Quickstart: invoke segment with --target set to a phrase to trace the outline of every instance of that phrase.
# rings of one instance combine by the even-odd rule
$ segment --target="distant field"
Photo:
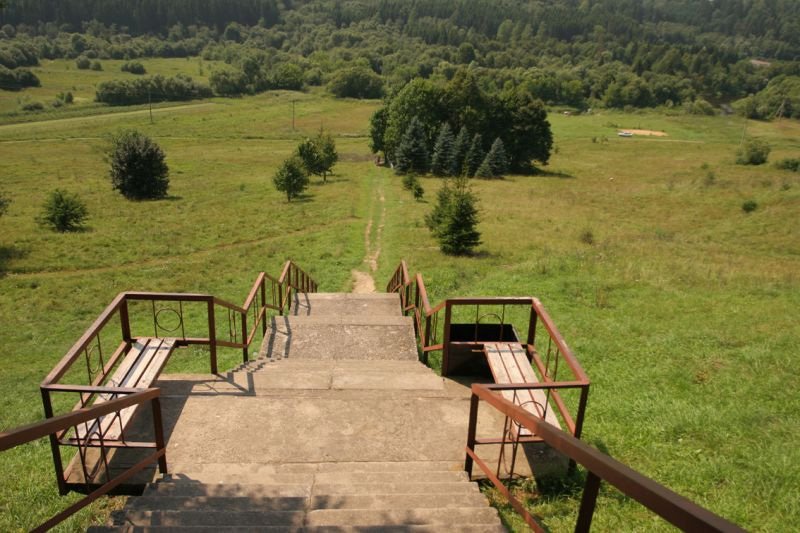
[[[473,182],[481,201],[483,244],[477,257],[453,259],[441,255],[423,223],[441,181],[424,177],[427,202],[416,202],[389,170],[373,166],[367,145],[368,118],[379,102],[338,101],[318,94],[279,92],[238,99],[219,99],[157,110],[151,125],[148,113],[107,114],[36,123],[4,126],[2,113],[15,109],[17,98],[43,99],[75,85],[76,96],[89,98],[92,85],[119,67],[104,60],[104,72],[66,70],[67,62],[44,63],[39,72],[44,88],[0,95],[0,189],[14,201],[0,223],[0,345],[3,349],[0,406],[0,429],[41,419],[40,381],[116,293],[124,290],[203,291],[240,303],[259,269],[274,273],[288,257],[310,271],[326,291],[350,290],[350,271],[363,265],[365,229],[382,190],[387,210],[375,285],[381,288],[402,257],[424,274],[434,302],[451,295],[534,295],[541,298],[593,381],[584,436],[587,441],[672,488],[751,530],[788,531],[799,521],[800,399],[794,390],[794,361],[800,338],[800,226],[800,180],[797,173],[733,165],[733,154],[745,126],[741,118],[602,113],[586,116],[551,115],[557,148],[545,175]],[[48,448],[44,441],[0,456],[0,530],[28,529],[66,505],[56,494]],[[164,147],[171,170],[171,198],[156,202],[128,203],[111,190],[103,155],[107,135],[122,127],[140,129]],[[307,201],[289,204],[272,188],[271,174],[301,136],[317,131],[321,124],[335,134],[342,160],[329,184],[312,184]],[[80,193],[90,209],[89,231],[61,236],[41,229],[33,222],[47,192],[57,187]],[[596,531],[648,531],[661,525],[647,512],[609,490],[602,490],[595,522]],[[800,123],[750,123],[746,133],[766,138],[774,146],[770,160],[800,155]],[[554,532],[573,529],[579,495],[534,501],[534,509]],[[143,61],[151,73],[183,70],[199,79],[197,59]],[[204,353],[200,350],[173,362],[172,369],[204,369]],[[617,129],[649,129],[667,132],[666,138],[617,138]],[[79,530],[105,510],[96,506],[65,525],[65,530]],[[740,205],[749,198],[759,203],[757,211],[745,215]],[[241,355],[232,349],[222,359],[230,367]],[[292,101],[296,101],[296,131],[292,131]]]

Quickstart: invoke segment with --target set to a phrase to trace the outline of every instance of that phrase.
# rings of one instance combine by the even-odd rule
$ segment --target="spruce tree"
[[[474,177],[476,172],[484,159],[484,154],[482,146],[482,139],[480,134],[475,134],[465,155],[463,167],[463,174],[469,177]]]
[[[446,122],[441,126],[434,148],[431,164],[431,171],[434,175],[441,176],[445,176],[449,174],[452,166],[454,143],[455,140],[450,125]]]
[[[450,255],[465,255],[471,253],[480,243],[480,233],[476,228],[478,221],[477,199],[470,190],[467,178],[463,176],[455,179],[453,186],[439,197],[441,205],[437,205],[427,222],[429,226],[434,225],[433,232],[439,242],[440,248],[443,253]]]
[[[421,123],[415,116],[411,121],[396,151],[396,168],[399,173],[415,172],[421,174],[427,173],[429,168],[429,157],[425,133]]]
[[[483,178],[500,178],[508,171],[508,161],[503,142],[500,138],[496,138],[486,156],[476,172],[477,176]]]
[[[469,148],[470,140],[469,133],[466,127],[462,127],[457,135],[453,144],[451,167],[450,166],[449,175],[453,176],[457,176],[461,174],[464,166],[464,159]]]

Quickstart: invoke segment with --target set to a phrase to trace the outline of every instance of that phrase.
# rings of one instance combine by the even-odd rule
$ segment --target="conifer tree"
[[[426,218],[426,222],[439,242],[440,248],[443,253],[450,255],[467,255],[480,244],[480,233],[476,229],[478,221],[477,199],[471,191],[466,177],[462,176],[455,179],[452,188],[448,183],[439,191],[438,200],[433,212]]]
[[[451,129],[448,123],[444,122],[441,127],[435,144],[431,164],[431,171],[434,175],[441,176],[445,176],[449,174],[452,166],[454,142],[455,140]]]
[[[449,175],[453,176],[457,176],[461,174],[464,166],[464,161],[470,142],[469,133],[466,127],[462,127],[457,135],[453,144],[452,159]]]
[[[476,172],[477,176],[483,178],[500,178],[508,171],[508,160],[502,140],[500,138],[496,138],[486,156]]]
[[[463,174],[469,177],[474,177],[477,170],[484,158],[484,154],[482,146],[482,139],[480,134],[475,134],[465,155],[463,169]]]
[[[421,174],[427,173],[429,168],[429,157],[425,133],[421,123],[415,116],[411,121],[396,151],[396,168],[399,173],[413,172]]]

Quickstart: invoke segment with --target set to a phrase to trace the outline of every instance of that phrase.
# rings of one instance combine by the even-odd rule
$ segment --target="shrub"
[[[737,151],[736,163],[743,165],[759,165],[765,163],[771,150],[771,148],[767,142],[760,139],[749,139]]]
[[[595,238],[592,231],[590,229],[586,229],[581,233],[580,240],[585,244],[589,245],[593,245],[595,242]]]
[[[173,77],[167,77],[156,75],[152,77],[127,80],[112,80],[98,84],[95,97],[97,101],[111,105],[131,105],[147,103],[149,101],[183,101],[213,96],[210,87],[194,82],[190,76],[179,74]]]
[[[758,206],[757,202],[753,200],[748,200],[742,203],[741,209],[746,213],[750,213],[756,210]]]
[[[4,195],[5,194],[0,193],[0,216],[4,215],[6,213],[11,202],[11,200]]]
[[[794,171],[795,172],[800,172],[800,158],[785,158],[775,163],[775,165],[778,169]]]
[[[273,178],[273,182],[277,190],[286,193],[289,203],[292,198],[297,196],[304,191],[309,182],[309,178],[302,162],[296,155],[284,161],[279,168]]]
[[[123,63],[121,67],[121,71],[131,73],[131,74],[142,75],[146,74],[146,70],[143,64],[137,61]]]
[[[419,201],[424,197],[424,190],[419,181],[417,181],[413,184],[412,189],[412,193],[415,199]]]
[[[416,175],[412,173],[410,173],[403,176],[402,181],[402,185],[405,190],[412,190],[415,183],[418,183],[418,179]]]
[[[0,89],[13,91],[20,90],[26,87],[37,87],[41,85],[40,81],[37,76],[27,69],[19,68],[12,70],[0,65]]]
[[[136,131],[126,131],[116,135],[112,139],[112,146],[109,158],[111,166],[110,173],[113,189],[118,190],[125,197],[133,200],[162,198],[166,196],[169,185],[169,172],[164,153],[160,147],[148,137]]]
[[[81,70],[86,70],[90,69],[92,64],[90,59],[84,55],[82,55],[76,58],[76,67]]]
[[[96,60],[91,63],[90,69],[94,71],[102,71],[102,66],[100,62]]]
[[[44,109],[44,103],[37,101],[32,101],[34,102],[29,102],[22,105],[21,107],[23,111],[32,112],[36,111],[40,111]]]
[[[81,229],[85,220],[88,216],[88,211],[85,205],[77,195],[58,189],[50,193],[45,203],[41,214],[38,219],[39,223],[43,226],[59,232],[75,231]]]
[[[346,97],[355,98],[381,98],[383,95],[383,82],[380,76],[367,67],[352,67],[339,70],[334,73],[328,85],[329,91],[338,97],[342,98]]]

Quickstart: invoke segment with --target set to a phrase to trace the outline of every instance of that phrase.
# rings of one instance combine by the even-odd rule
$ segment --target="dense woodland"
[[[80,57],[121,59],[198,56],[226,61],[231,67],[213,73],[210,86],[217,94],[230,95],[278,88],[299,89],[312,85],[326,85],[336,96],[371,97],[394,94],[413,78],[450,81],[460,67],[469,66],[484,90],[491,93],[521,85],[546,103],[583,109],[600,106],[617,108],[662,106],[692,113],[713,113],[717,105],[736,102],[736,109],[754,118],[800,115],[800,2],[793,0],[569,0],[534,1],[510,0],[107,0],[8,0],[0,15],[0,79],[5,79],[4,87],[33,80],[12,70],[36,64],[42,58]]]

